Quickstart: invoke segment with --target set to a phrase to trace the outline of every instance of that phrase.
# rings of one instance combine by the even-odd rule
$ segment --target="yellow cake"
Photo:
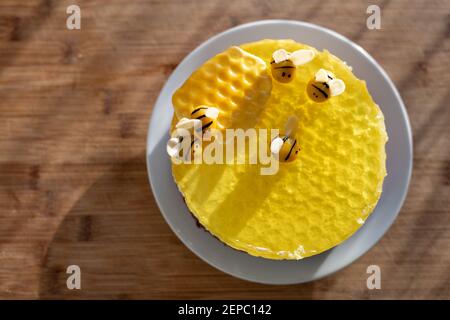
[[[227,245],[255,256],[273,259],[299,259],[321,253],[341,243],[361,227],[379,200],[386,171],[385,144],[387,140],[383,114],[371,98],[364,81],[357,79],[348,65],[327,51],[319,52],[312,47],[289,40],[264,40],[230,48],[207,61],[173,95],[174,116],[172,130],[180,119],[189,118],[197,106],[213,106],[220,110],[216,126],[222,130],[229,128],[262,128],[283,130],[287,118],[294,116],[298,121],[295,143],[299,151],[291,161],[280,161],[278,173],[271,175],[261,175],[260,164],[172,164],[173,177],[189,209],[202,226]],[[327,84],[317,81],[320,69],[326,70],[345,85],[345,91],[321,101],[315,101],[316,94],[326,94]],[[289,53],[304,49],[315,56],[311,60],[293,69],[292,64],[274,61],[274,52],[281,49]],[[274,63],[290,73],[275,75]],[[323,90],[312,86],[316,82],[323,85]],[[273,75],[290,79],[274,79]]]

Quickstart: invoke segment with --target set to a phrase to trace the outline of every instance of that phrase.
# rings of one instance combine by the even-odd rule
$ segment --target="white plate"
[[[199,46],[184,59],[171,75],[161,92],[154,107],[148,133],[147,148],[147,164],[150,181],[156,201],[166,221],[185,245],[202,259],[218,269],[229,274],[246,280],[270,284],[289,284],[306,282],[323,277],[339,270],[353,262],[370,249],[383,236],[395,219],[404,201],[408,188],[412,166],[412,138],[408,117],[402,101],[394,85],[385,72],[367,52],[350,40],[335,32],[315,25],[301,22],[280,20],[267,20],[242,25],[228,30],[213,37]],[[297,261],[276,261],[254,257],[226,246],[198,226],[188,210],[172,178],[170,162],[165,150],[170,125],[173,112],[171,97],[175,90],[180,87],[193,71],[210,58],[231,46],[259,40],[264,38],[283,39],[292,39],[315,47],[320,50],[326,49],[351,65],[357,77],[366,81],[370,92],[384,113],[389,140],[387,147],[387,167],[388,175],[385,180],[382,196],[375,210],[360,229],[350,238],[338,246],[319,255]]]

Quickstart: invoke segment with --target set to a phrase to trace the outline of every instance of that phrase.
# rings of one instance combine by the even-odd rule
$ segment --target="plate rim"
[[[247,281],[264,284],[277,285],[291,285],[315,281],[331,275],[339,271],[344,269],[359,259],[374,247],[392,226],[399,214],[405,202],[409,189],[412,175],[413,165],[413,139],[412,130],[408,114],[402,98],[395,85],[387,73],[379,63],[362,47],[343,35],[331,29],[315,24],[302,21],[278,19],[267,19],[254,21],[238,25],[218,33],[202,42],[193,50],[183,58],[167,79],[161,88],[152,109],[147,132],[146,147],[146,159],[147,173],[152,193],[161,215],[179,240],[192,252],[203,261],[215,268],[231,276]],[[150,135],[151,129],[155,121],[154,112],[154,107],[158,105],[163,98],[162,94],[171,80],[184,63],[189,60],[210,44],[231,33],[240,31],[244,29],[271,24],[281,24],[292,25],[311,28],[328,34],[346,43],[356,50],[374,65],[388,85],[391,89],[400,107],[400,110],[405,122],[407,137],[407,141],[409,152],[408,157],[406,183],[393,214],[392,219],[383,232],[377,237],[375,241],[370,245],[344,264],[331,271],[305,281],[276,282],[256,280],[252,278],[247,278],[239,274],[233,273],[212,261],[209,260],[200,253],[179,234],[170,221],[163,209],[159,199],[155,194],[156,187],[152,180],[151,166],[149,154],[150,144]],[[350,240],[351,236],[343,242]],[[331,251],[334,247],[326,251]]]

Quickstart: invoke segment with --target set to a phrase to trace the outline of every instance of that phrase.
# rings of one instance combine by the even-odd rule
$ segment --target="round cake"
[[[383,114],[371,97],[364,82],[355,77],[350,66],[326,50],[321,52],[310,46],[290,40],[263,40],[230,48],[212,58],[197,69],[173,95],[174,114],[171,132],[190,123],[198,123],[202,129],[196,133],[201,136],[212,127],[219,130],[234,129],[279,129],[280,135],[265,142],[280,166],[275,174],[261,174],[261,169],[268,166],[260,163],[196,163],[176,162],[171,152],[173,177],[189,209],[202,226],[221,241],[231,247],[252,255],[272,259],[299,259],[321,253],[341,243],[361,227],[379,200],[386,171],[385,145],[387,140]],[[192,151],[197,146],[191,142]],[[174,144],[182,140],[176,137]]]

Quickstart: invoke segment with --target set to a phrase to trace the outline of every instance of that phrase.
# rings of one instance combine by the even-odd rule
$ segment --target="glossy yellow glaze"
[[[355,77],[349,68],[340,60],[326,51],[318,53],[312,61],[297,69],[294,81],[287,83],[274,82],[268,100],[262,106],[237,100],[233,106],[222,103],[233,100],[230,96],[245,96],[242,90],[253,91],[253,97],[262,101],[268,90],[267,84],[258,88],[233,86],[236,90],[222,90],[249,74],[259,74],[261,78],[257,83],[265,82],[266,72],[270,69],[271,53],[281,48],[291,51],[309,47],[290,40],[264,40],[255,43],[243,44],[241,48],[265,61],[265,67],[252,57],[248,58],[253,63],[240,65],[228,57],[236,54],[236,50],[225,51],[225,56],[213,58],[199,69],[174,96],[175,114],[182,116],[190,109],[186,106],[204,104],[224,107],[226,119],[224,123],[243,124],[248,127],[282,129],[288,116],[296,115],[300,121],[296,135],[302,149],[294,162],[281,163],[277,175],[260,175],[260,165],[206,165],[184,164],[172,166],[174,178],[189,208],[203,226],[227,245],[253,255],[273,259],[299,259],[320,253],[337,245],[353,234],[367,218],[374,208],[381,194],[383,180],[386,174],[385,161],[385,144],[387,140],[383,115],[368,93],[365,83]],[[344,93],[320,103],[310,100],[306,92],[308,82],[321,67],[329,70],[345,82],[346,88]],[[224,77],[231,69],[235,78],[226,83]],[[197,89],[202,86],[208,87],[206,93]],[[246,110],[250,106],[255,109],[251,112]],[[187,96],[192,89],[195,94]]]

